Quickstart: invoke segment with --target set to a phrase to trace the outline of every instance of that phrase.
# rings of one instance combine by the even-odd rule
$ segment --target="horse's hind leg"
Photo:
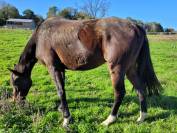
[[[131,83],[132,83],[136,90],[139,98],[140,104],[140,116],[137,120],[138,123],[139,121],[139,123],[144,121],[147,116],[147,108],[146,97],[145,90],[145,86],[138,75],[135,67],[131,67],[133,68],[130,68],[126,74],[127,74],[127,77]]]
[[[52,65],[50,66],[48,66],[49,71],[53,78],[54,82],[55,82],[59,97],[60,97],[61,103],[60,108],[63,114],[64,119],[63,124],[64,128],[65,126],[66,128],[69,123],[71,119],[71,117],[68,106],[66,99],[66,96],[64,86],[65,74],[64,70],[60,69],[62,70],[58,69]]]
[[[112,123],[116,121],[117,115],[118,110],[121,104],[125,94],[124,78],[125,74],[123,68],[121,65],[114,65],[111,63],[107,64],[109,65],[110,74],[111,76],[112,84],[114,88],[114,95],[115,97],[114,102],[111,113],[107,119],[102,123],[102,125],[106,125],[107,126]]]

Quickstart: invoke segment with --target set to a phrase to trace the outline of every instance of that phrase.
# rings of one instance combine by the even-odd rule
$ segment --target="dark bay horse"
[[[114,90],[114,102],[110,116],[101,124],[108,125],[112,123],[116,120],[119,107],[121,104],[126,91],[125,90],[124,80],[125,74],[136,90],[139,97],[140,105],[140,117],[138,118],[138,122],[142,122],[146,118],[147,112],[146,95],[159,94],[159,89],[161,86],[155,74],[151,60],[148,42],[146,34],[143,28],[127,20],[115,18],[109,18],[90,20],[79,21],[75,20],[68,20],[60,18],[49,18],[37,27],[33,33],[24,50],[20,57],[18,64],[14,68],[9,70],[12,72],[11,77],[11,82],[13,86],[13,100],[19,99],[24,100],[32,84],[31,75],[31,71],[37,60],[46,66],[54,81],[61,101],[59,108],[62,111],[64,119],[63,126],[67,126],[69,124],[71,117],[68,106],[64,87],[65,83],[65,69],[74,70],[87,70],[95,68],[106,62],[108,66]]]

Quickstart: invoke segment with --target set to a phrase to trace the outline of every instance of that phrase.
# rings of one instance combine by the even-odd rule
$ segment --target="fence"
[[[148,35],[172,35],[177,34],[177,32],[147,32]]]

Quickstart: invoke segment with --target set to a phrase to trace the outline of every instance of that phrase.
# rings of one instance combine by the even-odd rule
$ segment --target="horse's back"
[[[94,68],[102,64],[106,61],[110,62],[111,61],[116,61],[120,57],[127,51],[129,50],[135,38],[135,29],[136,29],[135,25],[128,21],[123,19],[114,18],[110,18],[91,20],[77,21],[79,20],[69,20],[58,18],[52,18],[45,21],[40,27],[38,34],[38,44],[37,51],[38,59],[46,64],[50,64],[54,58],[51,54],[51,50],[57,55],[62,64],[64,64],[68,69],[72,69],[85,70]]]

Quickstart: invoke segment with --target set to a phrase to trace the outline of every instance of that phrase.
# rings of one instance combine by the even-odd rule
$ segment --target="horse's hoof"
[[[137,124],[138,122],[139,124],[143,122],[144,122],[144,121],[147,117],[147,113],[143,112],[140,112],[140,116],[137,120]]]
[[[109,126],[111,124],[115,122],[117,117],[112,115],[109,115],[107,119],[100,124],[104,126]]]
[[[69,125],[72,121],[72,117],[70,115],[68,118],[64,118],[63,125],[64,128],[68,128]]]

